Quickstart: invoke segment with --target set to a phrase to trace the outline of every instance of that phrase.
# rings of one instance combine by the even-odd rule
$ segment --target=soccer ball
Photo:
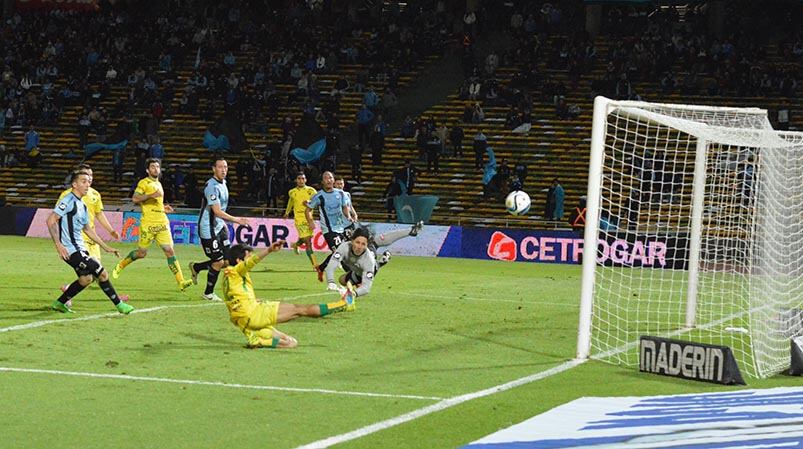
[[[507,197],[505,201],[506,208],[509,213],[516,216],[525,215],[529,210],[531,204],[531,200],[528,194],[522,191],[512,191]]]

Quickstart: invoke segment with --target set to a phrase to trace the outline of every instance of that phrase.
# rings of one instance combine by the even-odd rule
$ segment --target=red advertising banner
[[[16,0],[15,4],[17,10],[55,10],[78,11],[95,11],[99,9],[98,0]]]

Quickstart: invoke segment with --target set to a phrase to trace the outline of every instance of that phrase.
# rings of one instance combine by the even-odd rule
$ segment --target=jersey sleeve
[[[358,297],[366,295],[370,292],[375,274],[375,270],[376,266],[374,257],[370,250],[366,250],[365,257],[361,257],[358,262],[363,273],[362,276],[362,282],[355,292]]]
[[[135,189],[134,193],[140,195],[145,195],[153,192],[148,192],[147,184],[147,180],[146,178],[139,181]]]
[[[100,194],[101,193],[95,192],[96,201],[95,201],[93,209],[94,209],[94,214],[98,214],[104,210],[104,207],[102,202],[102,198]]]
[[[256,255],[252,255],[245,260],[240,262],[234,267],[237,273],[241,276],[245,276],[261,259]]]
[[[58,216],[62,217],[66,216],[67,213],[70,207],[69,201],[69,197],[62,197],[57,203],[54,211]]]
[[[56,203],[53,207],[58,206],[59,202],[71,192],[71,188],[63,191],[61,193],[58,198]]]
[[[316,192],[310,199],[307,205],[310,209],[314,209],[320,205],[320,194]]]
[[[335,273],[337,269],[341,264],[342,261],[348,254],[349,247],[351,243],[347,241],[342,243],[336,248],[331,257],[327,265],[324,269],[326,275],[327,283],[335,283]]]
[[[294,190],[292,189],[288,191],[288,199],[287,206],[285,211],[285,215],[289,215],[289,214],[294,208],[295,203],[294,198]]]
[[[210,207],[214,204],[221,206],[220,193],[216,185],[209,184],[204,190],[204,195],[206,199],[207,203]]]

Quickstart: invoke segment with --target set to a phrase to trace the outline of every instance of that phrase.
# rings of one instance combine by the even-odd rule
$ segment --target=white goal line
[[[0,372],[10,372],[67,376],[121,380],[155,382],[231,388],[242,389],[264,390],[300,393],[317,393],[335,395],[381,398],[421,400],[433,401],[444,399],[440,397],[366,392],[312,388],[283,387],[266,385],[256,385],[196,380],[178,379],[158,377],[136,376],[132,375],[83,372],[29,368],[7,367],[0,367]]]

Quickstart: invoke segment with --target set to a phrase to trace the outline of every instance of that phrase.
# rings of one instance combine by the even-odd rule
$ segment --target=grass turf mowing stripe
[[[139,381],[156,382],[232,388],[309,393],[316,393],[351,396],[419,400],[444,400],[441,397],[410,395],[335,390],[312,388],[283,387],[264,385],[253,385],[208,381],[139,376],[68,371],[10,367],[0,367],[0,372],[11,372],[41,374],[95,378]]]
[[[545,305],[552,306],[575,308],[579,308],[579,303],[575,304],[540,301],[513,300],[509,299],[493,298],[485,298],[471,297],[460,295],[453,296],[433,295],[423,293],[397,292],[392,293],[395,295],[400,295],[432,300],[438,300],[443,299],[475,301],[486,302],[502,302],[520,304]]]
[[[125,316],[117,312],[110,312],[108,313],[89,315],[84,317],[66,318],[39,321],[18,325],[16,325],[0,328],[0,333],[36,328],[52,324],[78,322],[95,320],[105,318],[116,318]],[[206,303],[196,304],[167,305],[141,309],[136,309],[130,314],[148,313],[167,309],[180,308],[205,307],[224,304],[221,302]],[[292,300],[320,296],[331,295],[331,292],[307,294],[288,298],[279,298],[283,300]]]
[[[566,362],[553,368],[499,385],[479,391],[449,398],[432,405],[424,407],[402,415],[369,425],[353,431],[319,440],[296,448],[297,449],[321,449],[352,440],[411,421],[426,415],[433,413],[476,399],[488,396],[552,376],[564,372],[581,364],[586,361],[574,359]]]

